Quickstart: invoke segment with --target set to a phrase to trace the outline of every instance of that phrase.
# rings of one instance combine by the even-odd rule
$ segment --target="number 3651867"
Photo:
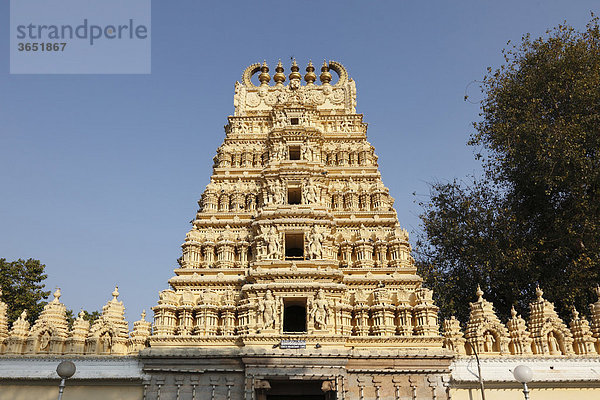
[[[67,43],[54,43],[50,42],[34,43],[18,42],[18,51],[42,51],[51,52],[64,51]]]

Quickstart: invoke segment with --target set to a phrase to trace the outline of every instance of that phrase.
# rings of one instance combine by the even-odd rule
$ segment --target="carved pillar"
[[[364,211],[371,211],[371,195],[368,193],[364,192],[359,195],[359,197],[360,209]]]
[[[343,335],[351,335],[352,331],[352,312],[353,308],[351,304],[349,304],[348,300],[344,299],[340,304],[339,313],[340,311],[341,325],[341,329],[340,333]]]
[[[390,336],[394,334],[396,329],[394,319],[395,314],[394,311],[395,307],[391,303],[389,297],[383,293],[378,294],[376,289],[375,296],[378,299],[371,309],[373,317],[373,333],[378,336]]]
[[[219,163],[219,167],[223,168],[230,167],[231,165],[231,154],[223,151],[218,153],[218,157]]]
[[[203,212],[216,212],[218,209],[218,197],[215,193],[211,192],[205,192],[202,198],[202,203],[201,207]]]
[[[171,335],[175,334],[176,324],[177,326],[176,308],[175,306],[166,304],[162,305],[160,304],[152,308],[154,312],[154,335]]]
[[[215,246],[214,242],[208,241],[203,244],[202,250],[203,250],[204,263],[206,267],[213,267],[215,262]]]
[[[363,150],[358,153],[358,157],[359,165],[363,166],[367,165],[367,152]]]
[[[238,265],[240,268],[244,268],[248,266],[248,255],[249,243],[245,241],[241,241],[236,244],[236,247],[238,255]]]
[[[227,212],[229,211],[230,199],[229,195],[230,194],[224,193],[219,196],[219,211],[222,212]]]
[[[341,243],[340,247],[342,259],[341,262],[341,266],[344,267],[352,267],[352,256],[353,246],[350,242],[346,241],[345,241]]]
[[[216,268],[233,268],[235,261],[235,250],[234,243],[228,240],[224,240],[217,243],[217,257]]]
[[[371,242],[363,239],[356,242],[355,243],[356,259],[355,266],[362,268],[372,268],[374,264],[373,257],[373,246]]]
[[[356,152],[352,151],[353,152],[349,152],[349,165],[354,166],[358,164],[358,155]]]
[[[383,191],[376,191],[376,192],[372,194],[372,200],[373,210],[376,211],[386,211],[387,209],[386,196],[388,195]]]
[[[344,194],[345,208],[348,210],[352,210],[354,211],[359,210],[359,201],[358,194],[355,192],[351,192],[349,191]]]
[[[201,262],[201,247],[200,243],[196,242],[187,242],[182,245],[183,250],[182,263],[182,268],[192,268],[200,266]]]
[[[413,328],[412,321],[413,317],[412,308],[409,303],[407,298],[398,298],[398,304],[396,308],[396,331],[398,335],[403,336],[411,336],[413,333]]]
[[[365,302],[361,301],[356,303],[354,307],[355,323],[356,323],[355,327],[355,331],[356,335],[361,336],[367,336],[370,330],[369,321],[369,305]]]
[[[339,152],[338,153],[338,165],[341,166],[348,166],[349,164],[349,155],[347,150],[345,149],[344,149]]]
[[[178,308],[178,321],[177,333],[181,335],[189,335],[192,333],[194,326],[193,305],[189,304],[184,304]]]
[[[182,260],[181,264],[182,268],[186,268],[190,266],[191,262],[190,263],[191,256],[190,251],[191,253],[191,243],[189,242],[185,242],[187,243],[182,244],[182,256],[181,260]]]
[[[434,336],[439,334],[438,315],[438,307],[433,304],[432,295],[432,291],[421,287],[415,291],[417,302],[414,309],[416,320],[415,335]]]
[[[252,164],[253,154],[248,151],[244,151],[241,155],[241,167],[252,167],[253,162]]]
[[[195,323],[195,330],[196,334],[205,336],[212,335],[216,335],[218,330],[218,316],[217,309],[216,305],[209,303],[203,303],[198,305],[195,309],[196,320]]]
[[[333,241],[332,241],[326,240],[323,245],[325,249],[324,248],[325,257],[330,260],[337,260],[338,258],[339,248],[340,246]]]
[[[378,241],[377,241],[375,245],[376,263],[377,266],[383,268],[387,266],[387,245],[385,241],[380,240]]]
[[[400,243],[398,239],[395,239],[387,244],[390,252],[390,261],[389,263],[390,267],[400,267],[401,265],[400,255],[401,251],[400,247]]]
[[[413,261],[410,255],[410,246],[408,241],[396,238],[387,244],[390,252],[390,257],[389,266],[397,268],[404,267],[413,267]]]
[[[320,204],[323,205],[333,208],[333,200],[332,196],[328,191],[326,188],[321,188],[320,193],[320,200],[321,198]]]
[[[238,167],[240,166],[241,156],[239,152],[237,152],[231,155],[233,156],[231,157],[232,161],[232,166],[234,167]]]
[[[254,385],[254,386],[256,393],[256,400],[266,400],[267,398],[267,393],[271,388],[270,384],[268,381],[264,380],[255,380]]]
[[[226,304],[221,307],[221,334],[223,335],[230,336],[235,334],[236,321],[235,314],[236,309],[235,304],[231,303],[232,304]]]
[[[332,208],[335,210],[339,211],[344,209],[344,197],[342,193],[340,192],[334,192],[332,196]]]
[[[237,306],[238,324],[238,334],[242,334],[241,335],[250,333],[252,323],[253,323],[252,319],[253,307],[251,300],[247,298],[242,298],[239,302]]]
[[[239,212],[244,210],[245,206],[245,197],[244,193],[236,192],[231,197],[231,211],[234,212]]]

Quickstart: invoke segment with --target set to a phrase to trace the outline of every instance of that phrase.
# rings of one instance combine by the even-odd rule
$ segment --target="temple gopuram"
[[[480,399],[483,389],[487,399],[522,399],[522,386],[511,374],[517,365],[528,365],[533,372],[531,399],[598,398],[600,394],[600,299],[590,306],[589,320],[575,309],[569,324],[561,320],[539,287],[527,320],[513,311],[511,320],[501,321],[481,290],[475,292],[467,325],[462,327],[456,318],[438,322],[438,308],[415,268],[407,231],[400,226],[388,188],[383,184],[374,147],[367,141],[367,125],[356,111],[357,88],[344,66],[334,61],[324,62],[319,72],[310,62],[302,75],[295,60],[287,76],[280,61],[272,72],[265,62],[250,65],[235,84],[234,115],[228,117],[223,144],[217,150],[210,180],[198,203],[199,208],[182,245],[182,255],[167,288],[159,293],[152,324],[143,313],[130,330],[117,287],[92,325],[80,315],[69,328],[59,289],[31,327],[25,311],[9,328],[4,303],[0,302],[0,399],[51,399],[58,393],[56,367],[62,360],[73,360],[78,371],[68,380],[63,399],[224,400],[352,400]]]

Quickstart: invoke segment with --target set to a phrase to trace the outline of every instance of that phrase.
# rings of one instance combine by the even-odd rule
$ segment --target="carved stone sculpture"
[[[277,303],[273,296],[271,291],[269,289],[265,294],[264,299],[259,300],[259,312],[262,318],[262,329],[274,329],[275,327],[277,312]]]
[[[310,316],[313,321],[315,329],[325,329],[327,326],[329,318],[329,313],[330,309],[328,300],[326,299],[323,291],[319,290],[317,294],[316,298],[312,303],[310,309]]]

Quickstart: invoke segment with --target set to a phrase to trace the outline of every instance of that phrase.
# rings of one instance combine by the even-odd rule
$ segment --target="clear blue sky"
[[[9,75],[8,43],[9,1],[1,1],[0,84],[0,258],[37,258],[47,265],[48,287],[61,286],[65,305],[70,308],[101,309],[118,283],[130,323],[137,319],[143,307],[148,310],[156,303],[158,291],[166,288],[180,253],[180,246],[198,207],[196,203],[209,179],[215,149],[222,143],[227,116],[233,113],[233,85],[247,65],[265,59],[273,66],[280,57],[284,62],[295,56],[303,70],[309,58],[318,63],[325,58],[342,62],[358,85],[358,110],[369,124],[369,139],[376,149],[385,184],[390,188],[401,224],[413,234],[418,230],[420,209],[411,193],[428,194],[427,182],[450,179],[480,172],[466,141],[479,112],[478,105],[463,101],[466,85],[483,77],[486,67],[501,64],[501,49],[527,32],[537,36],[565,20],[580,30],[598,8],[598,1],[356,1],[250,2],[181,0],[152,2],[152,75]]]

